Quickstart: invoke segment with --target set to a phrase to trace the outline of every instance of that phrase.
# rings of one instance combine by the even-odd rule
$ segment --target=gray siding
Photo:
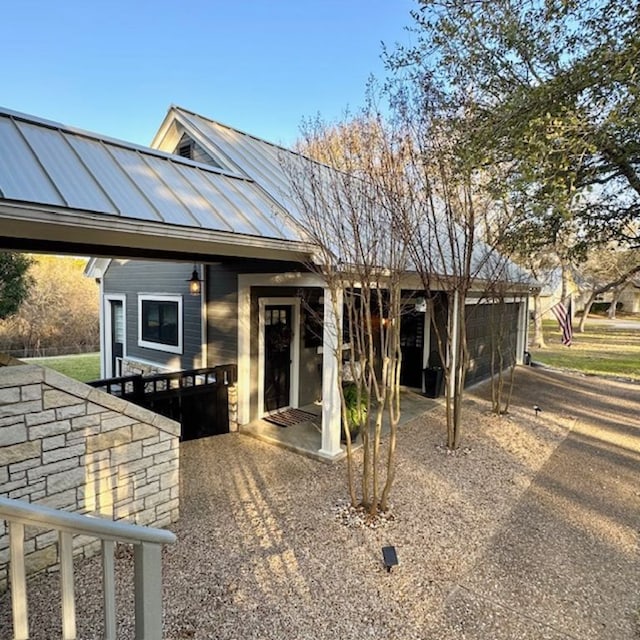
[[[466,386],[491,376],[491,361],[492,353],[497,353],[500,348],[507,366],[514,362],[516,354],[519,303],[492,304],[467,305],[467,341],[469,356],[469,367],[466,380]]]
[[[230,260],[218,264],[208,265],[206,282],[207,294],[207,329],[208,351],[207,356],[208,366],[216,366],[224,364],[237,364],[238,338],[238,275],[244,274],[279,273],[301,271],[301,265],[297,263],[290,263],[261,260]],[[296,295],[296,288],[287,288],[287,293],[279,295]],[[258,316],[252,314],[251,322],[257,328]],[[252,341],[257,338],[257,329],[255,329],[256,336],[252,335]]]
[[[154,363],[172,369],[188,369],[201,367],[201,296],[189,295],[188,284],[193,268],[193,264],[134,260],[117,260],[113,259],[104,277],[104,294],[124,294],[126,298],[126,357]],[[183,325],[183,354],[177,354],[138,346],[138,297],[140,293],[159,295],[163,294],[182,295]]]
[[[237,364],[238,326],[238,265],[224,263],[217,265],[208,265],[206,282],[207,294],[207,339],[208,347],[207,354],[208,366],[216,366],[224,364]]]

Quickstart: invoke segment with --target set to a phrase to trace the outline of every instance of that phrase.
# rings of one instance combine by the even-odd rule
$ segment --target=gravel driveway
[[[489,412],[487,385],[474,389],[465,406],[462,450],[450,456],[443,447],[444,410],[440,406],[403,427],[399,439],[398,471],[392,502],[395,519],[379,529],[349,528],[338,522],[336,508],[345,496],[345,463],[330,466],[234,433],[181,444],[182,489],[181,519],[174,527],[179,541],[164,552],[165,633],[169,639],[303,638],[329,640],[353,638],[519,640],[609,639],[625,640],[639,637],[640,569],[638,546],[640,519],[640,385],[520,367],[510,413],[498,419]],[[57,587],[52,576],[38,576],[30,584],[33,640],[59,637]],[[87,560],[77,578],[79,638],[98,638],[99,562]],[[126,547],[118,553],[120,638],[132,637],[130,555]],[[381,546],[395,544],[401,564],[389,574],[381,564]],[[0,637],[6,637],[9,604],[6,597],[0,599]],[[537,419],[532,404],[543,407]]]

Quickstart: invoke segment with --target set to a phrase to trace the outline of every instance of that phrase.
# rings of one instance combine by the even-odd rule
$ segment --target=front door
[[[264,315],[264,412],[271,412],[291,405],[291,370],[292,360],[291,345],[293,333],[292,326],[292,309],[290,305],[266,305]]]
[[[402,359],[400,382],[404,386],[422,389],[422,376],[424,353],[424,339],[425,317],[424,312],[411,311],[403,315],[401,321],[401,333],[400,340]]]

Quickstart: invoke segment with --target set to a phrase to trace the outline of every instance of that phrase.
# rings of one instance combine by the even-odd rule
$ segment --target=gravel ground
[[[444,412],[441,406],[402,427],[399,439],[397,478],[392,497],[394,519],[376,530],[342,525],[339,509],[346,495],[344,463],[330,466],[234,433],[181,444],[182,485],[181,520],[173,527],[179,542],[165,550],[163,568],[166,637],[171,640],[193,639],[306,638],[317,640],[344,638],[435,639],[594,639],[629,640],[638,636],[639,590],[640,385],[523,368],[518,371],[510,414],[499,418],[489,413],[488,386],[475,388],[465,405],[462,450],[450,456],[443,447]],[[42,575],[30,581],[31,640],[60,638],[56,576]],[[100,638],[100,571],[98,559],[90,559],[77,573],[78,638]],[[119,546],[117,562],[120,638],[132,637],[131,552]],[[401,564],[388,574],[382,565],[381,546],[395,544]],[[6,595],[0,598],[0,638],[9,637],[10,605]],[[532,404],[540,404],[543,412],[536,418]]]

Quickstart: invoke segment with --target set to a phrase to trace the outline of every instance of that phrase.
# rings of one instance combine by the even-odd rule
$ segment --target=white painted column
[[[431,328],[433,309],[434,304],[433,299],[428,299],[426,309],[424,315],[423,351],[423,369],[429,367],[429,358],[431,350]],[[421,389],[424,394],[426,392],[424,376],[421,372]]]
[[[526,350],[528,343],[528,297],[522,297],[519,302],[518,325],[517,329],[516,352],[516,364],[522,364],[524,360],[524,351]]]
[[[105,300],[104,291],[104,274],[101,274],[99,281],[99,326],[100,348],[100,377],[103,379],[107,377],[106,370],[107,370],[106,359],[106,337],[105,308],[109,303]]]
[[[457,375],[456,371],[460,333],[458,313],[460,304],[465,304],[464,298],[460,295],[458,291],[453,291],[450,297],[450,301],[449,312],[450,339],[448,347],[449,365],[450,374],[446,392],[448,398],[453,402],[455,394],[455,386]]]
[[[322,441],[321,448],[318,453],[324,457],[332,459],[341,454],[342,450],[340,445],[341,409],[340,396],[338,384],[338,368],[341,364],[338,352],[342,327],[343,291],[335,292],[328,288],[324,288],[323,356],[322,389]],[[337,307],[337,317],[334,311],[334,306]]]

